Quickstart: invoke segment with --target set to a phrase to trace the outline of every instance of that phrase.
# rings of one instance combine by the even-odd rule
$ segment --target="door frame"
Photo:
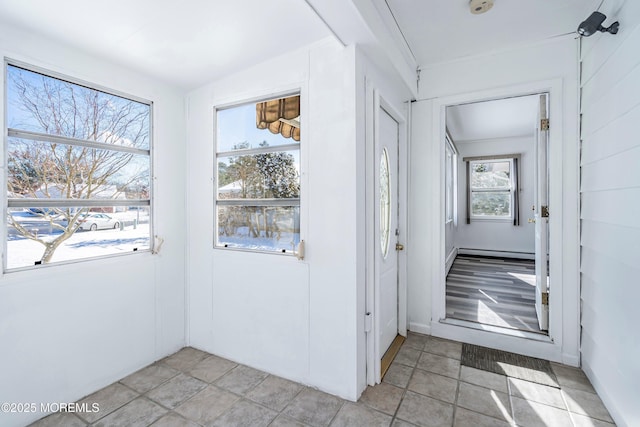
[[[549,259],[548,252],[549,235],[548,230],[548,221],[543,212],[543,206],[548,206],[549,171],[548,162],[549,131],[542,127],[542,120],[548,119],[549,93],[539,95],[538,104],[538,109],[534,147],[534,210],[535,279],[535,309],[539,327],[544,331],[548,331],[549,315],[549,306],[543,302],[543,294],[548,291],[549,273],[547,265]]]
[[[383,355],[378,352],[379,323],[376,303],[379,299],[379,266],[377,262],[376,251],[379,246],[376,237],[375,211],[380,208],[376,205],[377,172],[379,168],[379,160],[376,154],[376,148],[379,143],[379,113],[382,108],[398,123],[398,223],[399,235],[396,240],[391,240],[390,245],[398,257],[398,333],[407,336],[407,269],[406,242],[407,232],[408,146],[408,121],[405,115],[397,109],[366,79],[365,84],[365,104],[366,140],[365,159],[366,189],[365,193],[366,207],[366,278],[365,301],[366,363],[366,381],[369,386],[381,383],[381,359]],[[395,251],[395,241],[405,243],[405,251]]]
[[[571,265],[570,260],[577,259],[579,244],[579,213],[565,210],[562,197],[578,196],[579,170],[578,141],[565,140],[573,136],[563,121],[563,114],[566,102],[562,78],[437,98],[433,100],[431,159],[425,167],[430,168],[431,186],[430,191],[441,203],[433,203],[428,216],[432,220],[430,227],[439,238],[434,245],[429,261],[431,265],[431,322],[429,328],[432,335],[523,354],[578,366],[579,362],[578,340],[579,332],[579,264]],[[446,294],[444,204],[444,143],[446,124],[446,106],[499,99],[517,96],[538,94],[544,92],[549,94],[549,116],[551,124],[549,134],[549,179],[552,184],[549,195],[550,269],[549,327],[548,336],[518,331],[509,331],[502,328],[484,327],[471,327],[463,322],[446,319]],[[567,336],[567,345],[562,344]]]

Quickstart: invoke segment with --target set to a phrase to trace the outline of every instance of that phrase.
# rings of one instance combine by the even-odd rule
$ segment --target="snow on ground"
[[[146,210],[107,214],[124,225],[124,229],[113,229],[94,231],[78,231],[56,249],[51,263],[132,252],[135,248],[142,251],[150,248],[149,216]],[[277,237],[268,238],[263,236],[255,238],[249,236],[249,231],[247,227],[240,227],[234,236],[219,236],[219,244],[231,247],[274,252],[285,251],[289,253],[293,252],[300,238],[299,233],[283,232]],[[40,243],[24,238],[14,228],[9,226],[7,244],[7,269],[13,269],[33,266],[35,262],[41,260],[45,247]],[[60,233],[40,216],[23,211],[11,213],[16,219],[29,229],[38,229],[40,237],[48,241],[55,238]],[[134,221],[139,222],[134,229]]]
[[[228,247],[249,249],[254,250],[280,252],[284,250],[288,252],[293,252],[300,239],[300,233],[282,232],[279,237],[266,237],[262,236],[257,238],[250,236],[248,227],[239,227],[235,234],[230,236],[222,235],[218,235],[218,244],[223,246],[228,244]]]
[[[138,218],[136,212],[108,214],[126,224],[123,230],[117,229],[94,231],[78,231],[57,248],[51,261],[52,263],[56,262],[118,254],[140,250],[148,249],[150,245],[150,237],[148,217],[140,214],[140,220],[147,222],[134,228],[133,220]],[[40,260],[45,248],[42,244],[13,234],[7,242],[7,269],[33,266],[35,262]],[[45,235],[47,239],[54,239],[56,234]]]

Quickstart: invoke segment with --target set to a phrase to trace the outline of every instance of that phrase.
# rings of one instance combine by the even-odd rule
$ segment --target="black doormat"
[[[461,364],[470,367],[532,382],[559,388],[559,384],[549,361],[498,350],[463,343],[462,350]]]

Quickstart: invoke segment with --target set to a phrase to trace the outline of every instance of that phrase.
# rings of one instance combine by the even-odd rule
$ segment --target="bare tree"
[[[10,138],[8,146],[8,186],[9,198],[25,198],[71,200],[105,199],[105,204],[124,193],[133,198],[144,198],[139,194],[128,194],[149,186],[149,160],[147,156],[138,156],[130,152],[110,150],[110,147],[121,146],[148,149],[150,106],[138,102],[10,66],[9,71],[8,105],[9,127],[50,135],[61,136],[79,140],[105,143],[104,149],[90,147],[80,144],[67,144],[29,139]],[[59,246],[76,232],[84,215],[89,209],[79,202],[79,207],[56,207],[32,211],[61,234],[45,236],[26,228],[9,213],[7,222],[24,237],[40,243],[45,247],[40,262],[48,263]]]

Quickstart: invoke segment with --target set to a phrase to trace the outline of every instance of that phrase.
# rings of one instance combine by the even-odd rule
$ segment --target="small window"
[[[6,117],[7,131],[5,142],[7,185],[7,219],[5,269],[9,270],[66,261],[71,261],[109,255],[132,253],[150,248],[151,136],[151,104],[76,83],[67,78],[61,78],[9,63],[6,67]]]
[[[469,165],[469,185],[471,209],[471,218],[480,219],[513,219],[513,159],[501,159],[499,160],[489,160],[471,161]]]
[[[217,173],[215,247],[231,248],[276,253],[293,254],[300,239],[300,95],[218,109],[216,113],[216,161]]]

